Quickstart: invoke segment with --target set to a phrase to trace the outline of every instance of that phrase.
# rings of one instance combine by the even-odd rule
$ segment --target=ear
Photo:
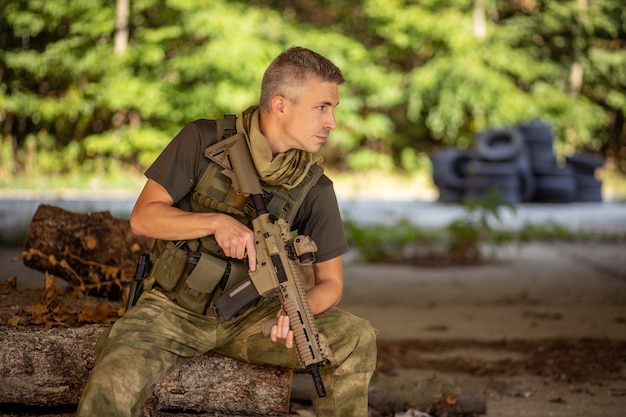
[[[276,117],[281,118],[284,116],[286,105],[286,101],[285,97],[278,95],[277,95],[272,98],[271,103],[272,112],[274,113]]]

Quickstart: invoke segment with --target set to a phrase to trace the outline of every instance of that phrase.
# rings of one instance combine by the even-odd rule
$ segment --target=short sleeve
[[[323,175],[307,195],[293,222],[293,228],[301,234],[310,236],[319,248],[315,255],[317,262],[323,262],[342,255],[349,250],[346,240],[337,200],[332,181],[327,176]]]
[[[204,149],[216,142],[216,129],[214,120],[199,119],[186,125],[171,141],[153,163],[145,172],[145,176],[155,181],[165,188],[173,199],[175,203],[181,200],[194,186],[208,163],[203,154]]]

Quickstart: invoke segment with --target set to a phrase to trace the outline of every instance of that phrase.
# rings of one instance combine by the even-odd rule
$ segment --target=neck
[[[259,114],[259,129],[268,142],[273,156],[277,155],[277,154],[286,152],[290,149],[286,149],[285,146],[280,139],[283,135],[280,126],[273,117],[271,113],[260,111]]]

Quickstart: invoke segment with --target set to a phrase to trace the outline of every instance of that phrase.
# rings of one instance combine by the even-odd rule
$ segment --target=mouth
[[[328,140],[329,134],[330,133],[325,132],[325,133],[317,135],[315,136],[323,143],[324,143]]]

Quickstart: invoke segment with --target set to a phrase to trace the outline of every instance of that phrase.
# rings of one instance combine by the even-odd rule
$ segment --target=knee
[[[350,316],[348,328],[344,329],[343,339],[345,344],[338,346],[336,352],[333,348],[333,355],[338,354],[337,360],[342,363],[341,368],[349,367],[354,372],[368,373],[375,371],[377,357],[376,334],[377,332],[367,320],[354,316]]]
[[[373,327],[369,321],[363,318],[356,316],[351,315],[349,323],[349,333],[350,333],[360,340],[360,343],[367,344],[375,344],[376,336],[377,331]]]
[[[354,333],[358,340],[356,340],[357,345],[356,348],[361,350],[370,357],[373,357],[375,363],[377,345],[376,347],[376,336],[377,332],[370,323],[370,322],[362,318],[358,318],[354,325]]]

